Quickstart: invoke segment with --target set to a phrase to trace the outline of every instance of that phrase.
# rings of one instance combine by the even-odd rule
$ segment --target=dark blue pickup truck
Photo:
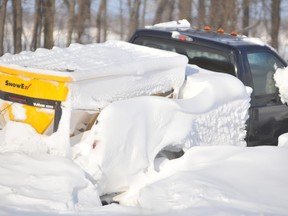
[[[191,28],[165,27],[154,27],[150,28],[137,30],[130,40],[131,43],[176,52],[187,56],[189,60],[189,64],[194,64],[202,68],[218,72],[228,73],[239,78],[245,85],[253,88],[253,92],[251,96],[251,107],[249,111],[249,118],[247,124],[247,133],[246,140],[248,146],[267,145],[277,145],[279,135],[288,132],[288,107],[281,103],[278,90],[275,86],[273,75],[276,69],[286,67],[287,63],[270,47],[258,41],[254,41],[246,37],[233,34],[225,34],[222,32],[213,32],[208,30],[196,30]]]

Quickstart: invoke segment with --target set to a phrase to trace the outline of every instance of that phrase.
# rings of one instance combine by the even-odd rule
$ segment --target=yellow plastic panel
[[[67,97],[69,89],[67,83],[72,81],[72,77],[66,77],[35,73],[13,69],[5,67],[0,66],[0,90],[5,93],[9,93],[26,97],[29,97],[33,99],[39,99],[57,101],[65,101]],[[10,120],[14,121],[23,122],[29,124],[36,129],[38,133],[44,133],[45,131],[53,121],[55,111],[52,109],[41,108],[28,105],[24,104],[20,104],[15,102],[13,103],[7,101],[2,103],[1,112],[2,119],[6,122]],[[15,115],[15,109],[20,106],[25,118],[20,118]]]
[[[11,103],[13,104],[5,103],[4,102],[2,109],[4,108],[4,111],[1,113],[2,117],[6,122],[10,120],[10,121],[14,121],[26,123],[32,126],[38,133],[43,134],[53,121],[54,117],[54,110],[35,107],[26,105],[17,104]],[[15,106],[22,106],[21,109],[24,109],[25,113],[25,118],[20,118],[14,115],[15,111],[12,110],[15,109]]]
[[[64,82],[53,81],[34,79],[36,78],[31,78],[19,76],[13,76],[9,74],[1,73],[0,74],[0,88],[2,91],[11,93],[25,96],[35,98],[52,100],[63,101],[65,101],[67,96],[68,90],[67,84]]]

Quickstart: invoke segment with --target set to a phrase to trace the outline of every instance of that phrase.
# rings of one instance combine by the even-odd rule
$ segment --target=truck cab
[[[274,49],[259,40],[233,34],[226,34],[222,32],[213,32],[209,30],[196,30],[192,28],[170,27],[150,27],[152,28],[140,29],[136,31],[130,40],[131,43],[179,53],[185,55],[189,60],[189,64],[193,64],[205,69],[217,72],[226,73],[237,77],[242,81],[244,85],[251,87],[253,90],[251,97],[251,106],[249,110],[249,118],[247,122],[247,134],[246,138],[247,146],[270,145],[277,145],[279,136],[288,131],[288,107],[281,103],[278,90],[275,84],[273,76],[277,68],[282,68],[287,67],[287,62],[284,61]]]

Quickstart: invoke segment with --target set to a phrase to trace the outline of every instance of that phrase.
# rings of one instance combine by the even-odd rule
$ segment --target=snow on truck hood
[[[104,43],[87,45],[73,44],[67,48],[59,48],[55,47],[50,50],[38,48],[35,52],[24,52],[14,55],[6,54],[0,58],[0,68],[9,68],[22,71],[31,75],[32,79],[35,74],[67,78],[70,91],[69,99],[72,101],[71,107],[77,109],[101,109],[114,100],[129,98],[137,96],[154,94],[166,92],[173,89],[177,92],[183,83],[185,75],[185,66],[188,61],[186,57],[175,53],[160,50],[136,45],[120,41],[109,41]]]

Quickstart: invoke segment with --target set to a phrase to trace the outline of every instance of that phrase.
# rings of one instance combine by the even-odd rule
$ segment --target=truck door
[[[247,140],[248,146],[265,145],[277,145],[279,135],[288,132],[288,107],[282,104],[279,97],[279,93],[274,80],[273,76],[277,68],[282,68],[286,66],[284,62],[276,55],[272,52],[262,51],[252,51],[246,53],[247,61],[246,70],[251,72],[251,85],[253,88],[253,92],[251,98],[251,108],[249,112],[249,125],[247,133]]]

